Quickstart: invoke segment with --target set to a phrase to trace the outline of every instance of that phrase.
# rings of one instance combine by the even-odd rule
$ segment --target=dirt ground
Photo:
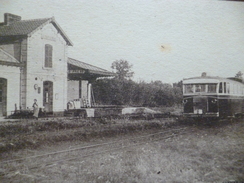
[[[22,166],[22,169],[10,172],[6,172],[2,167],[0,170],[1,174],[0,178],[1,182],[82,182],[111,183],[115,182],[124,183],[132,182],[153,183],[157,182],[164,183],[184,183],[182,182],[191,183],[220,182],[225,183],[234,182],[239,183],[244,182],[244,120],[237,121],[226,121],[203,123],[205,122],[193,123],[186,123],[176,126],[171,126],[170,129],[178,127],[184,128],[184,132],[173,135],[166,138],[150,138],[139,144],[134,143],[126,144],[124,148],[116,149],[105,147],[96,150],[102,151],[94,155],[79,158],[79,155],[75,160],[62,161],[49,164],[47,163],[43,164],[44,159],[25,160],[18,163]],[[51,145],[43,145],[35,149],[28,148],[9,153],[8,154],[14,158],[23,156],[25,153],[40,154],[66,149],[71,146],[83,146],[119,140],[129,137],[132,138],[150,133],[154,133],[163,130],[162,125],[161,127],[139,130],[112,136],[102,136],[80,141],[59,142]],[[38,167],[33,169],[28,167],[34,164]],[[155,121],[150,121],[147,123],[155,123]]]

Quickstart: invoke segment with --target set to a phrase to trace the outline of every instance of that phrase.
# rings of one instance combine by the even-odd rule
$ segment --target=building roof
[[[95,75],[97,77],[101,77],[112,76],[116,75],[114,73],[98,67],[94,66],[78,60],[72,58],[68,58],[68,64],[71,66],[76,67],[77,71],[79,69],[84,71],[83,73],[81,72],[71,72],[69,73],[74,73],[91,74]],[[70,68],[72,67],[67,67]]]
[[[16,39],[23,37],[31,36],[34,32],[38,30],[44,26],[49,23],[52,23],[54,26],[62,36],[64,38],[68,45],[72,46],[73,44],[61,28],[57,23],[54,18],[54,17],[50,18],[36,19],[28,20],[24,20],[14,21],[7,25],[5,23],[1,23],[0,26],[0,41],[4,41],[9,39],[10,38],[18,38]]]

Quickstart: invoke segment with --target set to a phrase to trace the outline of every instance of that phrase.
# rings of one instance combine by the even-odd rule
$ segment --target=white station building
[[[100,77],[114,76],[113,73],[103,69],[80,61],[69,57],[67,51],[67,47],[74,45],[58,24],[53,17],[49,18],[28,20],[21,20],[20,16],[15,15],[8,13],[4,13],[4,22],[0,24],[0,116],[7,116],[16,110],[27,110],[32,108],[33,100],[37,99],[39,107],[43,107],[45,111],[57,115],[62,115],[67,106],[68,101],[74,100],[79,101],[80,107],[91,103],[91,82]]]

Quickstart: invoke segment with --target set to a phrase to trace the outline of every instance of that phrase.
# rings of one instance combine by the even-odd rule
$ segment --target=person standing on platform
[[[34,101],[32,108],[33,106],[34,112],[33,116],[38,120],[39,110],[38,103],[37,105],[37,101],[35,98]]]

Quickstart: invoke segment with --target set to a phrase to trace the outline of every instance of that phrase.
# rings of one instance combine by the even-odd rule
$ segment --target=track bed
[[[2,160],[1,166],[2,176],[2,182],[17,182],[21,181],[30,182],[121,182],[226,182],[234,180],[238,182],[244,181],[243,155],[244,151],[244,123],[240,121],[233,122],[229,121],[222,121],[213,123],[189,123],[173,125],[167,125],[162,128],[148,128],[143,130],[129,131],[127,133],[111,136],[104,136],[88,139],[84,141],[74,141],[59,143],[55,145],[47,146],[42,146],[37,149],[26,149],[8,155],[13,158]]]

